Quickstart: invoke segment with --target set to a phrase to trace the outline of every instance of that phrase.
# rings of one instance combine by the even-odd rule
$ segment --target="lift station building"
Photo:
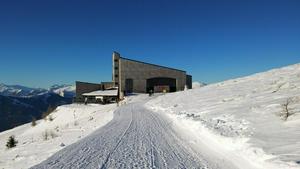
[[[112,60],[112,82],[103,82],[99,84],[94,84],[83,82],[76,81],[76,100],[81,101],[87,96],[89,92],[98,93],[94,91],[117,90],[117,97],[121,99],[127,94],[134,93],[162,92],[170,92],[181,91],[185,89],[185,88],[190,89],[192,88],[192,76],[186,74],[186,71],[153,64],[134,60],[122,57],[119,53],[113,51]],[[94,97],[94,95],[91,96]]]

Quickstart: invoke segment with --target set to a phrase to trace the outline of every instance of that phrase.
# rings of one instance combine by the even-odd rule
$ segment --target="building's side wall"
[[[119,60],[119,84],[120,92],[124,92],[125,88],[125,80],[131,78],[129,79],[133,79],[133,92],[146,92],[146,82],[148,78],[162,77],[175,78],[176,80],[177,91],[180,90],[184,90],[184,89],[186,82],[186,73],[183,71],[178,70],[154,65],[145,63],[137,62],[121,58]],[[121,95],[120,95],[122,98],[122,93]]]
[[[113,62],[112,67],[113,67],[112,70],[112,82],[113,82],[115,86],[119,86],[119,66],[120,54],[116,52],[113,52],[112,59],[112,64]]]
[[[186,84],[188,89],[192,89],[192,76],[190,75],[186,75]]]
[[[83,102],[84,100],[83,96],[82,95],[83,93],[87,93],[98,90],[102,90],[102,88],[103,88],[101,84],[97,84],[82,82],[76,81],[76,102]]]

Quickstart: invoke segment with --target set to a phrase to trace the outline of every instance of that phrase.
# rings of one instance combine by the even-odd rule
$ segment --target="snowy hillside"
[[[26,168],[30,167],[37,168],[193,168],[228,169],[300,169],[300,64],[294,65],[246,77],[235,79],[190,90],[166,94],[157,94],[152,97],[146,95],[134,94],[121,103],[117,110],[117,104],[103,105],[92,105],[74,104],[61,106],[45,120],[41,120],[33,127],[28,124],[0,133],[0,168]],[[10,135],[15,135],[18,142],[17,148],[6,149],[4,145]]]
[[[110,121],[113,117],[113,112],[116,108],[116,104],[106,105],[88,105],[70,104],[72,105],[59,106],[54,112],[48,116],[47,120],[41,120],[37,121],[37,125],[33,127],[30,123],[0,133],[0,168],[11,169],[26,169],[46,159],[56,152],[88,135],[97,129]],[[6,149],[5,145],[10,135],[15,135],[18,142],[17,147],[10,149]]]
[[[207,84],[206,83],[198,82],[193,82],[192,85],[193,90],[194,89],[206,86]]]
[[[261,73],[246,77],[230,80],[196,89],[164,95],[148,102],[147,106],[154,111],[166,113],[173,121],[173,125],[178,127],[190,135],[187,140],[197,146],[201,141],[208,146],[199,148],[204,149],[208,147],[216,151],[222,159],[231,161],[241,168],[248,168],[243,161],[247,161],[257,168],[265,169],[288,168],[300,168],[300,64],[294,65]]]

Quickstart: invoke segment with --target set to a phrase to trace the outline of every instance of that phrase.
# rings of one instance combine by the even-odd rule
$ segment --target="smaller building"
[[[104,104],[112,102],[116,102],[117,100],[118,92],[118,88],[108,88],[110,89],[103,90],[99,90],[87,93],[83,93],[82,96],[85,97],[84,100],[85,103],[91,103],[89,102],[95,103],[99,103]]]
[[[78,102],[85,102],[87,97],[88,102],[92,102],[96,103],[101,101],[97,100],[96,96],[98,96],[98,98],[103,97],[107,98],[105,94],[108,94],[112,92],[104,92],[102,91],[108,90],[112,90],[116,91],[117,94],[115,96],[108,95],[108,97],[117,97],[118,93],[117,93],[118,89],[113,86],[115,85],[111,82],[103,82],[98,84],[96,83],[92,83],[76,81],[76,96],[75,101]],[[114,100],[113,98],[112,100]],[[100,92],[101,91],[103,92]]]

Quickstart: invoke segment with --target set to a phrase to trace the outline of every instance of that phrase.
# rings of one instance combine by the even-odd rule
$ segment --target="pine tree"
[[[16,145],[18,142],[13,135],[11,136],[10,136],[7,142],[6,146],[8,149],[11,148],[16,147]]]
[[[36,126],[36,118],[34,117],[32,117],[32,121],[31,126],[34,126],[32,127]]]

